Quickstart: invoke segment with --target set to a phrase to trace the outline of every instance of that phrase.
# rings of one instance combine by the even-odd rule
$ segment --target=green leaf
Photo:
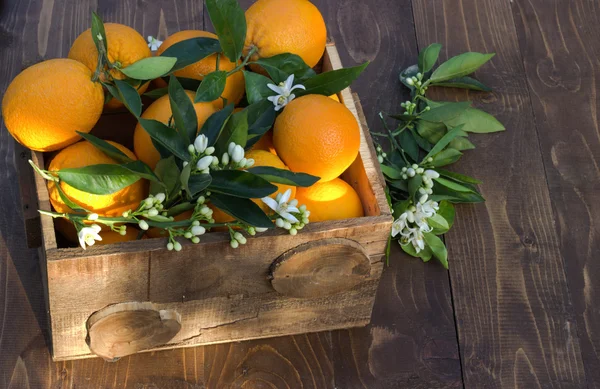
[[[138,117],[141,115],[142,107],[141,99],[136,89],[128,83],[121,80],[115,79],[114,82],[119,94],[120,99],[131,113],[136,117]]]
[[[459,150],[460,151],[473,149],[476,147],[465,137],[459,136],[452,140],[448,145],[448,147]]]
[[[412,121],[417,119],[417,116],[413,115],[403,114],[398,114],[394,115],[389,115],[389,117],[399,120],[407,122]]]
[[[162,183],[149,166],[140,160],[136,160],[131,162],[120,165],[124,168],[137,175],[141,178],[149,180],[149,181],[158,183],[162,186]]]
[[[189,142],[175,130],[156,120],[140,118],[138,120],[143,129],[148,133],[151,138],[163,147],[170,151],[174,155],[180,159],[186,161],[190,161],[190,156],[187,149]]]
[[[419,74],[419,66],[416,64],[408,67],[402,71],[400,72],[399,77],[400,81],[407,87],[412,90],[414,90],[416,86],[410,84],[406,81],[410,78],[414,77],[418,72]]]
[[[209,174],[196,174],[190,176],[188,182],[189,191],[192,197],[194,197],[201,193],[204,190],[211,184],[212,178]]]
[[[443,123],[448,124],[447,121],[451,119],[456,117],[464,111],[471,106],[471,102],[467,101],[466,102],[446,103],[442,104],[427,111],[420,115],[420,119],[432,122]]]
[[[184,202],[176,205],[170,208],[167,213],[168,216],[176,216],[181,214],[187,211],[191,210],[195,208],[195,203],[188,202]]]
[[[419,158],[419,147],[410,130],[406,129],[402,131],[398,137],[398,141],[400,145],[408,155],[414,162],[417,162]]]
[[[446,125],[453,127],[463,124],[464,125],[463,130],[467,132],[478,133],[488,133],[504,131],[505,127],[493,116],[481,110],[473,108],[467,108],[467,109],[455,117],[445,121]]]
[[[107,48],[108,46],[105,29],[104,25],[102,20],[96,12],[92,12],[91,34],[98,53],[102,50],[100,48],[101,43],[99,42],[103,42],[104,48]],[[101,39],[97,38],[100,34]]]
[[[419,135],[418,132],[414,131],[415,130],[410,130],[412,134],[413,137],[417,143],[420,148],[428,152],[432,149],[432,144],[427,140]]]
[[[245,42],[247,25],[244,11],[236,0],[206,0],[205,4],[211,21],[219,38],[219,41],[224,54],[230,61],[236,63],[242,54]]]
[[[427,245],[431,250],[434,256],[438,259],[445,269],[448,269],[448,265],[447,252],[446,248],[442,240],[433,233],[424,233],[424,239]]]
[[[268,196],[276,191],[277,187],[266,180],[258,176],[248,172],[236,170],[211,171],[212,181],[208,189],[213,192],[223,193],[232,196],[244,198],[260,198]]]
[[[419,53],[418,61],[418,65],[419,69],[423,74],[429,72],[433,67],[438,58],[442,45],[438,43],[433,43],[427,47]]]
[[[304,173],[295,173],[289,170],[276,168],[268,166],[257,166],[247,169],[247,171],[260,177],[272,183],[303,187],[308,187],[319,181],[320,177],[318,177]]]
[[[313,69],[308,66],[298,55],[289,53],[285,53],[266,58],[261,58],[255,61],[251,62],[260,66],[267,72],[276,85],[285,81],[290,75],[294,74],[296,83],[297,82],[316,76],[316,74]]]
[[[205,122],[201,128],[199,133],[204,134],[208,139],[208,145],[213,146],[219,137],[220,134],[230,117],[234,109],[234,104],[229,104],[222,109],[212,114]]]
[[[449,229],[449,225],[447,221],[439,214],[435,214],[434,216],[427,218],[427,223],[431,228],[432,226],[432,231],[430,231],[434,234],[439,235],[446,233]]]
[[[261,101],[257,102],[250,105],[244,110],[248,111],[247,119],[249,127],[248,130],[248,137],[245,148],[246,150],[252,147],[273,125],[277,116],[277,114],[272,103],[266,99]]]
[[[128,77],[138,80],[150,80],[161,77],[166,74],[171,70],[177,61],[178,58],[161,56],[144,58],[136,62],[125,68],[120,68],[119,70]]]
[[[437,183],[457,192],[474,192],[471,188],[467,187],[456,182],[455,181],[446,179],[440,176],[440,177],[434,179]]]
[[[422,175],[418,174],[408,179],[408,188],[409,194],[415,204],[418,202],[418,190],[422,185]]]
[[[126,163],[134,161],[115,146],[108,142],[88,133],[76,131],[78,135],[79,135],[89,142],[94,146],[105,154],[113,159],[117,162],[122,163]]]
[[[267,84],[272,83],[272,80],[260,74],[248,71],[244,71],[245,84],[246,92],[246,97],[249,103],[252,104],[260,101],[265,99],[269,96],[274,95],[273,91],[267,87]],[[272,106],[272,103],[268,103]]]
[[[442,169],[436,169],[436,170],[441,176],[452,179],[456,181],[457,181],[470,184],[481,184],[481,181],[477,179],[464,175],[450,171],[449,171]]]
[[[451,58],[439,66],[433,73],[430,79],[432,84],[443,81],[459,78],[467,75],[477,70],[481,66],[491,59],[496,54],[485,54],[474,52],[467,52]]]
[[[166,86],[165,88],[161,88],[155,89],[151,91],[144,93],[144,97],[145,96],[152,99],[157,99],[167,94],[168,94],[168,89]]]
[[[246,145],[246,141],[248,137],[248,122],[247,120],[248,110],[243,110],[233,114],[225,125],[219,136],[215,145],[216,155],[221,155],[228,150],[228,145],[232,142],[243,147]]]
[[[196,137],[198,122],[194,106],[189,97],[175,76],[171,75],[168,86],[170,105],[176,129],[177,132],[187,141],[188,145],[194,142]]]
[[[348,87],[364,70],[370,62],[367,62],[361,65],[353,67],[335,70],[319,74],[307,80],[303,84],[306,89],[304,90],[298,89],[294,91],[297,97],[310,94],[319,94],[329,96],[337,93]]]
[[[177,58],[177,61],[171,70],[173,73],[177,70],[182,69],[207,57],[213,54],[222,51],[218,39],[203,37],[193,38],[181,41],[174,44],[167,48],[160,56],[173,57]]]
[[[433,188],[434,194],[430,196],[432,200],[437,201],[444,200],[448,200],[455,203],[475,203],[484,201],[483,197],[478,192],[472,188],[466,187],[449,180],[446,180],[441,182],[437,181]],[[444,184],[448,182],[450,182],[449,187]],[[452,184],[461,185],[458,187],[452,185]],[[460,191],[456,189],[460,187]]]
[[[402,178],[402,174],[404,174],[399,170],[393,167],[387,165],[381,164],[380,163],[380,167],[383,174],[391,179],[397,180]]]
[[[459,160],[462,155],[460,151],[453,149],[449,148],[449,149],[444,150],[434,156],[432,164],[435,167],[439,167],[448,165],[453,163]]]
[[[153,182],[150,183],[150,193],[154,195],[163,191],[166,195],[168,200],[174,197],[181,189],[181,184],[179,178],[181,173],[173,156],[159,160],[154,171],[156,175],[164,185],[163,186]]]
[[[400,180],[394,180],[386,179],[387,183],[389,186],[402,191],[407,192],[408,192],[408,185],[407,181],[402,179]]]
[[[213,71],[205,76],[202,81],[196,92],[196,95],[194,101],[195,103],[202,102],[211,102],[219,98],[222,94],[226,86],[227,72],[223,71]]]
[[[255,227],[270,228],[274,228],[274,224],[258,205],[248,199],[243,199],[219,193],[214,193],[210,195],[210,200],[215,206],[229,215],[247,224]]]
[[[441,201],[439,205],[439,210],[438,208],[437,214],[443,217],[446,221],[448,225],[448,229],[449,229],[453,226],[455,215],[455,209],[453,205],[449,202],[447,201]]]
[[[440,152],[454,139],[458,136],[464,136],[467,134],[462,130],[462,126],[458,126],[460,127],[453,128],[446,133],[434,146],[426,156],[424,157],[422,162],[426,161],[430,157],[432,157]]]
[[[192,164],[186,164],[188,165],[184,166],[179,177],[179,179],[181,186],[188,194],[191,198],[191,194],[189,186],[189,182],[191,174]]]
[[[418,134],[430,143],[433,144],[437,143],[443,136],[446,132],[447,126],[443,123],[437,123],[420,120],[416,121],[416,129]]]
[[[71,209],[76,212],[90,212],[76,203],[71,200],[64,192],[62,188],[60,183],[55,183],[56,188],[62,201]]]
[[[59,179],[74,188],[92,194],[101,195],[112,194],[138,181],[140,178],[137,174],[119,165],[113,164],[100,164],[96,165],[91,165],[79,168],[68,168],[62,169],[57,172]]]
[[[421,258],[423,262],[428,262],[431,258],[433,254],[431,250],[428,246],[425,246],[425,248],[417,253],[414,247],[411,243],[407,243],[406,245],[399,244],[403,250],[403,251],[412,256],[417,258]]]
[[[396,219],[409,208],[412,204],[411,199],[410,201],[409,199],[398,202],[395,203],[392,208],[393,216]]]
[[[435,83],[435,86],[444,87],[450,87],[466,89],[481,91],[490,92],[491,88],[488,87],[477,80],[467,76],[466,76],[446,81]]]

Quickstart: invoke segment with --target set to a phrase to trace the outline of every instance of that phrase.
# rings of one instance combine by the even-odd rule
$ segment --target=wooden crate
[[[365,210],[365,217],[345,220],[311,223],[294,237],[283,231],[270,231],[249,239],[247,244],[235,250],[230,247],[228,233],[215,232],[204,235],[200,244],[184,244],[181,253],[165,250],[165,239],[152,239],[91,247],[84,251],[79,248],[62,248],[58,247],[52,218],[41,217],[42,243],[40,256],[51,326],[53,360],[57,361],[91,357],[90,342],[98,355],[110,359],[140,351],[177,348],[362,326],[369,323],[377,287],[382,271],[385,248],[392,220],[383,190],[384,181],[381,175],[372,142],[358,101],[347,88],[339,94],[340,99],[353,113],[360,125],[361,141],[359,156],[342,177],[357,190]],[[335,45],[329,44],[322,62],[323,71],[342,67]],[[45,181],[36,175],[36,188],[40,210],[51,210]],[[33,162],[44,167],[44,154],[32,152]]]

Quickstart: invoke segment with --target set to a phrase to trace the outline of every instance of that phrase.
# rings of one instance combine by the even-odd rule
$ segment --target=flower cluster
[[[238,145],[232,142],[228,146],[228,150],[222,155],[221,160],[221,164],[223,167],[236,168],[248,168],[253,166],[255,161],[252,158],[246,159],[244,149],[242,146]]]
[[[384,162],[384,158],[387,158],[387,153],[383,151],[382,147],[378,145],[376,149],[377,154],[377,158],[380,164]]]
[[[409,77],[405,80],[407,85],[415,87],[419,95],[424,95],[428,88],[427,83],[423,82],[423,74],[419,72],[415,76]],[[417,105],[409,101],[408,101],[404,105],[400,104],[407,110],[407,114],[411,114],[414,110]],[[410,113],[408,111],[412,107]]]
[[[291,74],[286,80],[285,82],[282,82],[277,85],[268,83],[267,87],[276,93],[276,95],[266,98],[273,103],[275,107],[275,111],[279,111],[297,96],[291,92],[296,89],[301,89],[306,90],[305,86],[301,85],[302,84],[293,85],[294,79],[294,74]]]
[[[414,177],[417,175],[421,175],[422,179],[422,186],[418,189],[419,195],[419,203],[423,204],[427,201],[429,196],[433,193],[433,189],[434,184],[433,179],[439,178],[439,173],[434,170],[429,169],[425,169],[416,164],[413,164],[409,167],[402,167],[402,178],[406,180],[407,179]],[[432,158],[428,158],[427,162],[431,162]]]
[[[401,237],[401,245],[412,244],[417,254],[424,249],[425,245],[423,234],[432,231],[432,227],[427,223],[427,219],[434,216],[440,207],[437,202],[430,200],[422,203],[420,202],[411,206],[394,221],[392,225],[392,237],[396,237],[399,233]]]
[[[265,197],[260,200],[278,215],[275,221],[276,226],[288,230],[291,235],[296,235],[299,230],[309,223],[310,211],[307,210],[305,205],[298,206],[298,201],[295,199],[290,200],[291,194],[291,190],[289,189],[282,193],[278,193],[274,199],[270,197]]]

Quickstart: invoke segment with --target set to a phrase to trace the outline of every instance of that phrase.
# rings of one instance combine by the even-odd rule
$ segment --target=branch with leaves
[[[87,141],[118,163],[95,165],[51,171],[32,165],[43,178],[54,182],[62,201],[71,209],[73,213],[41,212],[50,217],[67,219],[75,225],[83,249],[101,238],[101,225],[124,235],[128,224],[144,230],[154,228],[163,229],[168,237],[167,249],[182,250],[177,238],[184,238],[198,244],[201,235],[215,227],[226,227],[230,234],[232,248],[247,242],[244,233],[251,236],[270,228],[282,228],[294,235],[309,222],[310,211],[290,197],[290,191],[274,195],[278,184],[307,187],[318,181],[319,177],[272,167],[254,166],[254,161],[245,157],[245,153],[272,127],[278,114],[293,98],[309,94],[333,95],[341,91],[360,75],[368,64],[317,74],[298,55],[286,53],[267,58],[253,59],[253,48],[244,57],[243,50],[246,33],[246,23],[244,11],[235,0],[206,0],[206,7],[219,39],[194,38],[175,43],[158,56],[143,59],[124,68],[117,62],[111,63],[107,55],[107,39],[102,20],[93,13],[91,35],[98,51],[98,66],[92,80],[101,82],[108,92],[107,97],[121,101],[149,135],[161,158],[154,170],[140,160],[133,160],[108,142],[89,134],[78,133]],[[150,181],[150,194],[137,207],[117,217],[99,215],[83,208],[70,199],[60,187],[64,184],[88,193],[105,195],[117,192],[141,179]],[[193,103],[208,102],[221,98],[228,77],[239,71],[244,72],[247,106],[234,114],[234,105],[223,98],[223,108],[210,116],[199,129]],[[168,87],[150,92],[149,96],[155,98],[168,94],[173,117],[166,123],[142,117],[142,101],[136,89],[150,80],[161,77],[168,81]],[[208,56],[221,53],[239,66],[227,72],[218,69],[204,76],[202,81],[191,86],[190,80],[177,78],[173,73]],[[227,223],[215,223],[210,205],[227,213],[235,220]],[[262,68],[268,76],[250,71],[249,64]],[[189,100],[185,90],[192,88],[196,90],[194,101]],[[252,199],[261,199],[267,210],[266,214]],[[183,220],[175,220],[176,216],[191,211],[191,216]]]
[[[475,203],[485,201],[475,186],[481,182],[474,178],[441,168],[460,160],[465,150],[476,148],[469,140],[469,133],[490,133],[504,130],[504,126],[491,115],[471,106],[471,102],[436,102],[426,97],[428,89],[432,87],[448,87],[468,89],[476,91],[489,92],[489,88],[469,75],[490,60],[495,55],[472,52],[463,53],[448,60],[435,68],[441,48],[441,44],[432,44],[419,53],[418,64],[409,67],[400,73],[400,80],[411,91],[411,100],[402,103],[403,112],[389,115],[379,113],[386,133],[372,133],[375,137],[387,139],[392,150],[384,152],[381,145],[377,145],[378,159],[387,183],[386,193],[395,219],[389,241],[397,240],[405,252],[426,262],[435,256],[447,269],[448,259],[446,246],[439,236],[447,232],[452,226],[455,214],[454,203]],[[388,124],[388,117],[396,121],[394,128]]]

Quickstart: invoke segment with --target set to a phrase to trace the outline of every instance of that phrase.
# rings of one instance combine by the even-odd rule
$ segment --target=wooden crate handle
[[[92,314],[88,319],[86,325],[88,333],[86,340],[91,352],[108,361],[115,361],[124,356],[129,355],[164,344],[171,340],[181,330],[181,317],[178,312],[171,310],[159,310],[151,302],[127,302],[108,306]]]
[[[371,266],[369,258],[364,248],[357,242],[342,238],[332,238],[313,241],[298,246],[283,254],[274,261],[269,270],[269,278],[274,289],[278,292],[289,297],[310,298],[330,295],[349,290],[362,282],[370,276]]]

